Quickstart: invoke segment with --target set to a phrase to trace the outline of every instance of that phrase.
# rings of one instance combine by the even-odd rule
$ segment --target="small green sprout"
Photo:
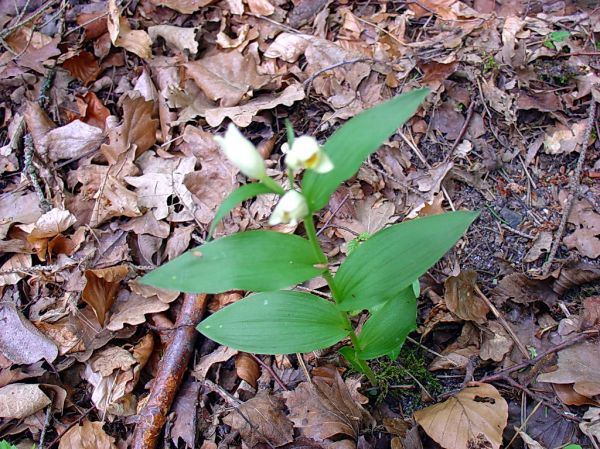
[[[571,33],[567,31],[556,31],[552,32],[546,36],[542,44],[547,48],[554,50],[556,49],[556,44],[561,42],[571,36]]]

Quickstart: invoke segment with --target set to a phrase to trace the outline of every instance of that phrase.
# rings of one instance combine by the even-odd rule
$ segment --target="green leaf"
[[[2,440],[1,442],[0,440],[0,449],[16,449],[18,448],[7,441],[6,440]]]
[[[275,193],[267,185],[260,183],[252,183],[241,186],[230,194],[221,204],[211,224],[209,232],[209,236],[211,236],[219,222],[223,217],[240,203],[247,200],[262,194]]]
[[[342,263],[335,276],[335,282],[337,286],[339,306],[343,310],[370,309],[376,305],[398,296],[402,290],[408,287],[431,267],[452,247],[478,215],[478,212],[459,211],[416,219],[395,225],[378,232],[361,245]]]
[[[350,331],[348,322],[343,313],[331,302],[310,294],[292,291],[279,291],[255,294],[226,307],[203,321],[196,328],[207,337],[219,343],[242,351],[260,354],[283,354],[308,352],[328,347],[338,342],[347,336]]]
[[[554,43],[559,42],[561,42],[568,38],[571,34],[569,31],[567,31],[561,30],[563,31],[559,31],[551,32],[549,35],[550,40]]]
[[[269,231],[250,231],[227,236],[205,244],[187,252],[143,277],[141,282],[156,287],[194,293],[219,293],[230,290],[270,291],[291,286],[312,278],[322,273],[324,269],[315,267],[319,262],[309,241],[298,236]]]
[[[307,171],[304,175],[302,186],[302,192],[306,196],[311,212],[315,212],[326,205],[331,195],[341,183],[354,175],[368,156],[375,151],[405,122],[413,115],[430,90],[425,88],[403,94],[359,114],[347,122],[328,139],[324,146],[324,150],[334,164],[334,169],[328,173],[320,174],[313,171]]]
[[[368,360],[398,351],[403,344],[408,334],[416,328],[416,299],[412,285],[401,292],[400,296],[389,300],[382,307],[372,314],[363,327],[358,339],[359,349],[356,356],[360,359]]]

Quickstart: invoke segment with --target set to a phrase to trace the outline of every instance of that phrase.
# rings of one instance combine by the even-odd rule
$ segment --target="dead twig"
[[[3,39],[9,35],[14,31],[20,27],[25,25],[39,17],[57,1],[55,0],[50,0],[38,8],[35,12],[31,14],[28,18],[22,19],[22,14],[19,15],[17,23],[15,25],[11,26],[0,32],[0,39]],[[27,5],[25,5],[24,11]]]
[[[528,359],[522,362],[500,371],[483,377],[478,381],[488,383],[501,380],[507,375],[520,370],[534,365],[549,355],[562,350],[574,344],[584,340],[598,336],[599,331],[595,330],[588,330],[590,331],[585,331],[543,352],[533,359]]]
[[[168,413],[177,393],[192,354],[197,334],[194,326],[203,318],[207,301],[207,294],[185,294],[182,306],[175,324],[176,330],[163,356],[146,404],[139,414],[137,423],[134,431],[132,449],[152,449],[156,447],[162,429],[166,421]]]
[[[313,81],[319,76],[324,73],[335,69],[343,66],[357,63],[362,62],[375,62],[372,58],[362,57],[336,63],[318,70],[306,79],[303,84],[306,88],[306,94],[308,95],[311,89]]]
[[[489,299],[485,296],[478,286],[475,285],[475,291],[486,304],[488,307],[500,322],[501,324],[509,334],[513,340],[515,344],[522,354],[528,359],[530,358],[530,355],[526,348],[512,329],[510,325],[505,319],[502,315]]]
[[[475,102],[471,101],[467,111],[467,114],[463,125],[453,145],[448,153],[445,158],[445,162],[448,162],[453,156],[454,152],[462,140],[467,130],[474,112]]]
[[[563,209],[562,217],[547,259],[543,265],[541,270],[543,276],[547,275],[550,269],[562,240],[563,235],[576,197],[578,197],[580,184],[580,179],[583,166],[592,129],[595,123],[597,107],[596,102],[592,97],[588,114],[588,119],[584,133],[580,154],[578,160],[574,174],[570,177],[569,186],[569,195]]]
[[[285,391],[289,391],[289,390],[278,375],[275,373],[271,366],[268,365],[259,358],[259,357],[254,354],[250,353],[248,353],[255,361],[265,369],[266,369],[269,374],[280,387],[281,389]]]

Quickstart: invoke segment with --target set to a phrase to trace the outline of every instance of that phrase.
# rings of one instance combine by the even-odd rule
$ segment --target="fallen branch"
[[[527,367],[532,366],[549,355],[562,350],[578,342],[594,337],[598,336],[599,331],[595,330],[588,330],[590,331],[585,331],[541,353],[536,357],[532,359],[528,359],[522,362],[500,371],[483,377],[477,381],[482,382],[486,382],[488,383],[505,379],[507,375]]]
[[[195,327],[202,318],[206,308],[207,298],[206,294],[185,294],[182,306],[175,324],[176,329],[161,360],[158,372],[153,382],[148,401],[138,416],[138,421],[135,428],[131,448],[136,449],[154,449],[157,445],[159,436],[166,421],[169,410],[175,398],[193,352],[194,344],[197,334]]]
[[[566,226],[569,217],[576,197],[578,197],[579,191],[581,174],[592,129],[594,125],[595,121],[597,105],[595,99],[592,97],[589,109],[588,117],[588,121],[585,129],[580,153],[574,174],[571,176],[569,184],[569,196],[565,204],[560,224],[555,236],[548,258],[542,267],[542,275],[544,276],[548,274],[561,242]]]

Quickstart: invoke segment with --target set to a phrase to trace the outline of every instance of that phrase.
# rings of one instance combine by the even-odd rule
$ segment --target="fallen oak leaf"
[[[293,425],[283,412],[283,405],[282,401],[265,391],[261,391],[253,398],[241,404],[236,411],[233,412],[223,419],[223,422],[229,425],[235,430],[239,430],[243,440],[248,447],[253,447],[260,443],[266,443],[273,447],[278,447],[293,441]]]
[[[204,116],[208,124],[213,127],[219,126],[225,118],[229,118],[238,126],[243,128],[249,126],[259,111],[272,109],[280,105],[290,106],[297,101],[303,100],[306,96],[301,84],[291,84],[284,89],[281,93],[277,93],[261,95],[253,99],[242,105],[233,107],[224,107],[207,109],[200,114]]]
[[[116,297],[120,286],[120,282],[125,278],[130,269],[125,265],[119,265],[113,267],[101,269],[88,270],[85,272],[86,284],[82,292],[82,299],[93,308],[99,323],[103,326],[105,322],[107,313],[111,307]]]
[[[507,423],[508,415],[508,404],[491,384],[472,382],[454,396],[443,402],[417,411],[414,415],[416,421],[432,439],[446,449],[469,449],[475,447],[491,447],[495,449],[499,449],[502,442],[502,432]]]
[[[198,51],[198,43],[196,40],[197,28],[187,28],[170,25],[156,25],[148,28],[148,33],[152,41],[156,42],[159,37],[163,39],[168,47],[179,50],[181,52],[188,51],[191,56],[195,55]]]
[[[109,14],[107,20],[107,24],[111,42],[117,47],[121,47],[135,54],[144,59],[148,59],[152,56],[151,49],[152,41],[147,33],[141,30],[132,30],[127,19],[121,16],[121,13],[116,3],[116,0],[109,0],[108,5]]]
[[[557,370],[547,373],[543,373],[538,376],[538,381],[560,384],[574,384],[573,388],[577,393],[590,398],[600,394],[600,345],[590,342],[582,342],[562,350],[558,354]]]
[[[356,441],[362,428],[372,424],[372,417],[361,405],[355,402],[348,388],[335,368],[329,368],[328,376],[322,375],[313,377],[313,383],[304,382],[298,385],[295,390],[284,393],[287,406],[290,411],[289,418],[304,436],[320,441],[332,438],[348,437]],[[320,373],[325,373],[324,368]]]
[[[489,307],[485,303],[475,291],[477,276],[477,272],[468,270],[466,271],[461,271],[458,276],[449,276],[444,283],[445,289],[445,293],[444,297],[448,310],[463,320],[473,321],[479,324],[484,324],[487,320],[486,316],[489,311]]]
[[[40,389],[38,384],[30,384],[14,383],[0,388],[0,418],[18,419],[22,419],[33,414],[51,404],[52,402],[44,392]]]
[[[85,419],[81,425],[77,425],[71,428],[60,438],[59,449],[115,449],[118,447],[114,444],[115,439],[106,434],[103,428],[103,422],[92,422]]]

